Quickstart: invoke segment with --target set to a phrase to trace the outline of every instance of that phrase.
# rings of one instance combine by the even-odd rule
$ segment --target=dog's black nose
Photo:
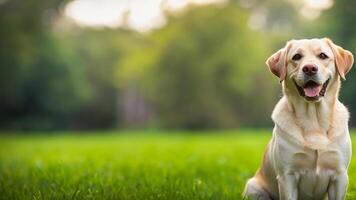
[[[311,76],[316,74],[318,70],[317,66],[313,65],[305,65],[302,69],[305,74],[309,76]]]

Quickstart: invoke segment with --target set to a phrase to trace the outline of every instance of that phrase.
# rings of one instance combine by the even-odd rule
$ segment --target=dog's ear
[[[339,46],[333,43],[331,39],[325,38],[326,41],[332,50],[333,53],[335,58],[335,64],[338,72],[340,76],[343,80],[345,80],[345,76],[350,70],[353,64],[354,60],[353,55],[350,51],[346,50]]]
[[[283,48],[279,50],[267,59],[266,63],[272,73],[278,77],[279,77],[280,82],[281,82],[285,79],[287,67],[287,54],[290,48],[291,44],[289,41],[286,46]]]

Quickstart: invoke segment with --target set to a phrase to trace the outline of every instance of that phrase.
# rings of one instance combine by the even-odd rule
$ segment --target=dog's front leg
[[[346,195],[348,183],[348,177],[346,172],[339,174],[335,179],[331,180],[330,185],[329,183],[328,194],[329,200],[344,200]]]
[[[292,173],[288,173],[280,175],[277,177],[278,181],[279,194],[280,200],[297,200],[298,198],[298,192],[297,183],[298,181],[296,175]]]

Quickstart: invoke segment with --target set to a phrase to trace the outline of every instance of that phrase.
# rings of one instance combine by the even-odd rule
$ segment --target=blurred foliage
[[[0,127],[5,128],[41,129],[60,128],[66,125],[70,113],[80,102],[85,95],[85,86],[81,79],[80,66],[73,68],[73,56],[65,52],[63,47],[49,32],[50,28],[49,25],[51,18],[55,16],[56,12],[55,8],[60,5],[58,1],[51,1],[51,3],[39,0],[26,2],[14,0],[6,3],[0,6],[0,27],[0,42],[1,46],[0,51],[0,59],[1,63],[0,74]]]
[[[270,114],[276,101],[280,96],[278,80],[268,72],[264,62],[269,55],[284,45],[286,41],[292,38],[305,38],[329,36],[337,43],[356,53],[356,32],[353,9],[356,4],[345,0],[335,1],[333,7],[316,20],[310,21],[303,18],[297,13],[301,5],[291,1],[248,1],[244,0],[232,1],[225,6],[189,6],[183,13],[167,13],[167,24],[163,27],[145,34],[123,29],[100,29],[82,28],[67,22],[63,23],[62,9],[66,2],[59,0],[35,0],[26,2],[11,0],[0,5],[0,25],[7,28],[0,29],[0,129],[99,129],[123,127],[186,128],[192,129],[205,128],[234,128],[244,126],[264,126],[271,125]],[[350,80],[355,79],[356,73],[352,69],[341,93],[342,100],[349,107],[352,116],[356,115],[356,93],[354,85]],[[251,19],[263,13],[265,21],[256,28],[251,30]],[[356,121],[353,117],[351,124],[356,125]]]
[[[117,122],[121,121],[120,116],[117,117],[117,112],[119,112],[119,108],[117,108],[119,92],[114,79],[114,72],[116,69],[116,64],[124,54],[126,45],[129,43],[132,36],[131,32],[110,30],[104,31],[88,31],[79,29],[74,32],[68,32],[60,37],[60,41],[66,46],[66,51],[71,53],[70,54],[77,59],[71,64],[74,68],[80,65],[83,76],[82,82],[85,83],[87,94],[87,98],[76,108],[75,112],[72,112],[71,119],[69,124],[70,128],[79,129],[112,128],[116,127]]]
[[[135,89],[141,91],[153,106],[155,121],[164,127],[175,128],[220,128],[235,127],[239,124],[253,122],[261,125],[269,119],[268,114],[273,105],[273,88],[270,77],[264,65],[264,60],[269,53],[269,45],[260,33],[252,31],[247,28],[248,15],[236,6],[228,6],[224,8],[217,8],[212,6],[198,9],[192,9],[182,17],[178,18],[171,17],[168,24],[163,28],[148,36],[147,42],[130,56],[123,60],[118,72],[120,80],[126,80],[120,85],[126,89],[135,84]]]

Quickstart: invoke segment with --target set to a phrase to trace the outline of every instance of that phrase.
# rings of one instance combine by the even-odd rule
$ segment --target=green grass
[[[88,134],[58,134],[46,135],[42,134],[28,135],[0,135],[0,199],[140,199],[240,199],[245,182],[255,171],[258,166],[267,142],[270,136],[270,131],[246,131],[204,132],[196,132],[192,135],[188,132],[169,132],[165,133],[161,131],[107,133],[95,132]],[[350,184],[348,199],[356,199],[356,178],[355,161],[350,168]]]

